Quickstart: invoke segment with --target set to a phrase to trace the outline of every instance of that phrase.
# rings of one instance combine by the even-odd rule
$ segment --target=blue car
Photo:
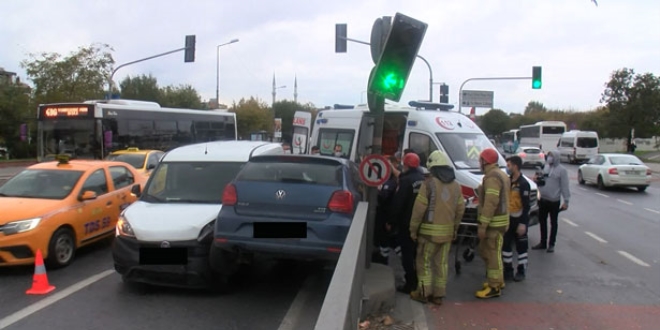
[[[239,264],[257,254],[270,256],[276,259],[290,259],[312,261],[337,260],[347,235],[358,202],[362,200],[364,185],[360,179],[357,166],[347,159],[314,155],[265,155],[252,157],[244,166],[233,181],[225,187],[222,198],[222,208],[214,225],[214,238],[210,253],[210,264],[218,273],[230,275],[235,272]]]

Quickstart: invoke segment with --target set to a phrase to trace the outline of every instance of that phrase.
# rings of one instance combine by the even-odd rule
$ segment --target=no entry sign
[[[391,174],[391,168],[389,163],[387,159],[380,155],[368,155],[360,164],[360,174],[361,178],[367,186],[377,187],[381,185],[387,181]]]

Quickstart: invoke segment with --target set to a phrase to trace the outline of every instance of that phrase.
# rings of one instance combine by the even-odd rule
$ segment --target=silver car
[[[522,158],[523,167],[529,166],[533,167],[540,166],[544,166],[545,162],[545,156],[541,149],[537,147],[522,146],[517,149],[515,154]]]
[[[587,163],[580,166],[578,172],[578,183],[583,184],[588,182],[597,184],[600,189],[616,186],[621,187],[636,187],[641,193],[650,185],[652,172],[640,159],[633,155],[627,154],[614,154],[599,154],[588,161]]]

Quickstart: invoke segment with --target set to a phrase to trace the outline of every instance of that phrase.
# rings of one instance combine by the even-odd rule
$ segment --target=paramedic
[[[476,297],[484,299],[500,296],[504,283],[503,279],[502,256],[503,235],[507,231],[509,223],[509,216],[508,212],[510,181],[509,177],[498,167],[499,154],[495,149],[487,148],[480,153],[480,166],[484,175],[482,183],[478,188],[479,201],[478,210],[478,233],[479,243],[478,250],[486,265],[487,273],[487,282],[483,284],[483,289],[475,293]]]
[[[529,183],[522,174],[520,170],[522,166],[522,159],[518,156],[511,156],[507,161],[507,165],[511,178],[509,206],[509,217],[510,221],[509,228],[504,235],[502,253],[502,258],[504,266],[504,280],[509,281],[513,280],[519,282],[525,279],[526,268],[528,259],[528,244],[527,229],[529,221],[530,201],[530,193],[531,189]],[[514,277],[512,244],[515,241],[517,255],[517,271]]]
[[[392,210],[393,218],[388,219],[389,227],[397,233],[397,239],[402,251],[402,265],[405,271],[405,285],[398,288],[398,291],[408,294],[417,288],[417,278],[415,270],[415,259],[416,247],[409,230],[412,211],[415,200],[420,187],[424,179],[423,174],[417,169],[420,165],[420,160],[417,154],[413,153],[409,153],[404,156],[403,161],[403,170],[399,177],[399,182],[397,190],[394,197]]]
[[[448,261],[448,255],[452,241],[456,238],[458,229],[465,210],[465,204],[460,186],[455,180],[455,174],[447,156],[437,149],[430,154],[426,165],[430,172],[430,176],[422,183],[415,201],[410,223],[411,239],[417,243],[416,269],[418,277],[418,287],[410,295],[413,300],[424,302],[429,301],[437,305],[441,305],[446,292]]]

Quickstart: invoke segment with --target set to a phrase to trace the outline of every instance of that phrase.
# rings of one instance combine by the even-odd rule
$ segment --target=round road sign
[[[381,185],[386,182],[389,178],[391,174],[391,168],[389,162],[386,158],[381,155],[368,155],[360,164],[360,176],[366,185],[373,187],[377,187]]]

